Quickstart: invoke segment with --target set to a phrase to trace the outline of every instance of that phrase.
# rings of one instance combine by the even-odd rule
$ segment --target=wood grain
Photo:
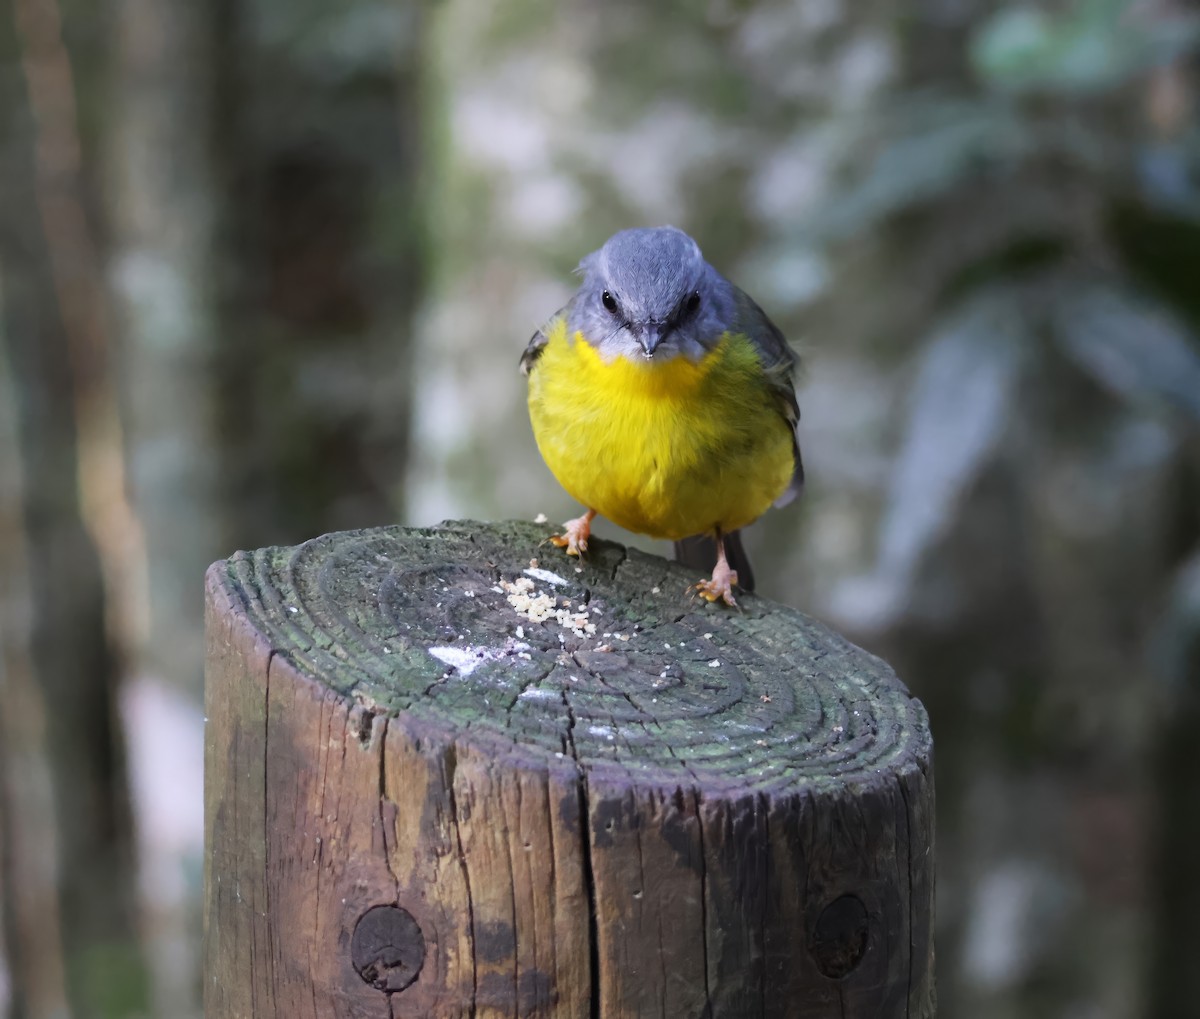
[[[740,612],[688,600],[689,573],[659,558],[599,541],[581,566],[542,543],[548,531],[535,525],[456,523],[425,530],[392,528],[327,535],[299,546],[238,553],[208,574],[206,1013],[209,1019],[404,1016],[921,1017],[933,1014],[933,751],[925,713],[884,663],[794,610],[748,595]],[[529,599],[541,595],[563,618],[530,619]]]

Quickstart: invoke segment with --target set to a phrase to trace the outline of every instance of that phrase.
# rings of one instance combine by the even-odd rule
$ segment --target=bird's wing
[[[540,356],[548,340],[544,327],[539,329],[533,334],[520,358],[520,370],[523,375],[528,376],[537,360]]]
[[[794,382],[798,360],[782,333],[755,301],[741,290],[734,287],[738,313],[738,330],[748,336],[757,349],[779,410],[791,430],[794,460],[793,477],[786,490],[776,501],[775,506],[784,506],[797,496],[803,488],[804,472],[797,431],[800,415]]]
[[[574,296],[570,301],[533,334],[520,359],[520,369],[522,374],[528,376],[536,362],[540,356],[548,341],[549,332],[555,323],[570,315],[575,300]]]

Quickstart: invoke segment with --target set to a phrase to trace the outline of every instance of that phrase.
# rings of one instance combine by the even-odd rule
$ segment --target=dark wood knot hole
[[[869,924],[868,911],[862,901],[854,895],[845,894],[829,903],[820,914],[810,938],[809,949],[822,975],[834,979],[843,978],[855,969],[865,954],[869,938]]]
[[[396,905],[380,905],[371,908],[358,919],[351,941],[351,955],[354,968],[364,981],[378,989],[390,993],[404,990],[417,978],[425,958],[425,941],[419,926],[408,911]]]

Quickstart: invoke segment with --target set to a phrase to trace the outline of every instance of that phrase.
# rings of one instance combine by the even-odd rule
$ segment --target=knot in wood
[[[391,992],[402,991],[416,980],[425,959],[425,941],[419,926],[408,911],[396,905],[379,905],[368,910],[356,924],[351,943],[351,955],[354,968],[365,982],[382,991]]]
[[[833,979],[841,979],[853,971],[861,961],[867,949],[869,938],[869,918],[866,906],[855,895],[842,895],[823,909],[818,919],[810,941],[810,950],[822,974]]]

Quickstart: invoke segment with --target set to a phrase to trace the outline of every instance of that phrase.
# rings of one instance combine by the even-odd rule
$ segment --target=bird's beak
[[[652,321],[643,323],[638,333],[638,338],[647,358],[652,358],[656,349],[666,334],[667,330],[666,324]]]

